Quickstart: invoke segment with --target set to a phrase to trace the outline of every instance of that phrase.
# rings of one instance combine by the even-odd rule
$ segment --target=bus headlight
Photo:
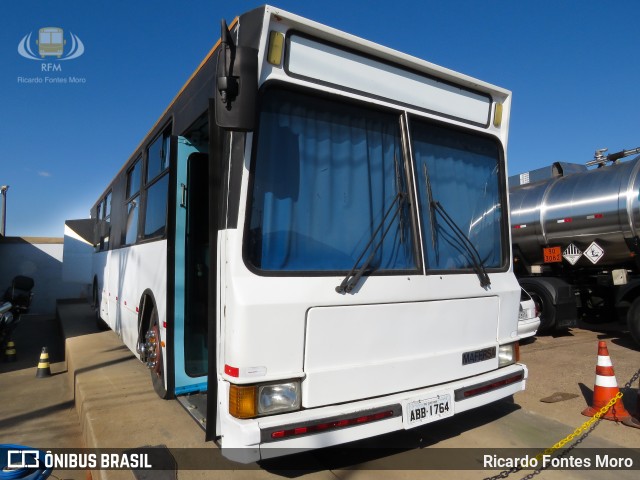
[[[298,410],[301,404],[301,390],[299,381],[291,381],[289,382],[274,384],[252,385],[247,386],[231,384],[229,392],[229,413],[236,418],[244,419],[253,418],[259,416]]]
[[[259,386],[258,391],[258,414],[271,414],[300,409],[300,385],[298,381],[280,384],[276,384]]]
[[[519,359],[519,346],[518,342],[510,343],[511,344],[500,345],[498,351],[499,367],[504,367],[516,363]]]

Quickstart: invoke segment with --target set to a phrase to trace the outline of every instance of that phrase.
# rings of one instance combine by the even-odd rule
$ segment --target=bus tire
[[[637,297],[632,303],[627,313],[627,325],[630,333],[636,344],[640,345],[640,297]]]
[[[555,327],[556,308],[553,302],[553,299],[547,290],[535,284],[529,284],[524,287],[534,301],[539,312],[541,322],[537,332],[539,334],[549,334]]]
[[[169,397],[165,384],[165,373],[163,355],[162,342],[159,325],[159,319],[156,306],[154,306],[150,316],[149,330],[154,332],[157,340],[156,345],[156,359],[155,366],[150,369],[151,380],[156,394],[162,399],[168,399]]]

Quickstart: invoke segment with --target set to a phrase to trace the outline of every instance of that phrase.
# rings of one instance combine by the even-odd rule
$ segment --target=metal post
[[[0,188],[0,193],[2,197],[2,209],[1,211],[2,215],[0,223],[0,236],[6,236],[6,201],[7,191],[10,187],[7,185],[2,185]]]

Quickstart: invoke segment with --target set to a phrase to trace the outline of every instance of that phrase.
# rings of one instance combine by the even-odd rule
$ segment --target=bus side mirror
[[[218,53],[216,71],[215,112],[216,125],[228,130],[243,131],[250,131],[254,129],[256,112],[255,113],[258,85],[257,77],[258,71],[258,50],[248,47],[236,46],[227,27],[226,23],[223,18],[221,28],[221,42]]]

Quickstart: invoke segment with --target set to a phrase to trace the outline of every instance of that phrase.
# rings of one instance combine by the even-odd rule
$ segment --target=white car
[[[521,291],[521,297],[518,320],[518,333],[520,340],[532,337],[535,335],[540,325],[540,318],[534,301],[528,293],[523,288]]]

